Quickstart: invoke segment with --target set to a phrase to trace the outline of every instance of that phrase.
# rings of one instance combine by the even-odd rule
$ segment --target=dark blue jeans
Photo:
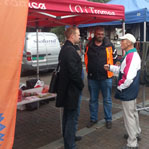
[[[77,132],[78,128],[78,121],[80,114],[80,110],[82,98],[82,93],[81,91],[78,102],[77,112],[75,118],[75,132]],[[82,68],[82,77],[81,75],[83,81],[84,79],[84,70]]]
[[[63,123],[62,121],[63,128],[63,132],[64,144],[64,148],[67,149],[76,149],[75,139],[76,127],[76,121],[77,109],[75,110],[69,110],[64,108],[63,115]]]
[[[80,110],[82,97],[82,92],[81,95],[80,94],[78,104],[77,111],[75,117],[75,134],[77,132],[78,128],[78,121],[80,114]]]
[[[112,119],[112,101],[111,97],[112,87],[112,79],[110,78],[111,79],[102,80],[98,81],[100,80],[94,80],[88,79],[88,84],[90,95],[90,100],[89,104],[90,112],[90,120],[93,121],[97,121],[98,119],[98,103],[99,91],[101,90],[102,95],[103,99],[104,115],[106,117],[104,117],[106,121],[111,121]]]

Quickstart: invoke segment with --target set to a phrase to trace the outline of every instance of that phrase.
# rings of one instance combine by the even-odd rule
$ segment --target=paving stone
[[[60,117],[60,109],[55,107],[55,101],[50,101],[49,104],[42,105],[38,110],[32,111],[18,111],[17,114],[15,137],[13,149],[37,149],[41,147],[46,147],[43,149],[47,149],[46,145],[47,145],[61,138],[62,138],[61,132]],[[83,137],[82,141],[78,142],[77,144],[79,148],[80,149],[119,149],[124,145],[126,144],[126,140],[123,139],[123,135],[125,131],[122,118],[119,119],[114,121],[112,129],[108,130],[104,127],[99,127],[94,131],[88,134]],[[79,121],[79,130],[86,127],[87,124],[90,118],[88,117],[90,116],[89,111],[89,95],[87,87],[87,84],[85,84],[85,88],[83,91],[83,100],[81,105],[81,109]],[[149,115],[140,114],[140,120],[142,131],[142,139],[140,143],[139,141],[140,149],[149,149],[149,140],[148,142],[149,134]],[[121,102],[118,100],[114,99],[114,94],[115,88],[113,87],[112,97],[113,105],[112,111],[113,115],[121,111]],[[102,102],[101,93],[99,96],[99,121],[104,119],[103,107]],[[140,90],[137,103],[142,102],[142,88],[140,88]],[[146,88],[146,98],[149,95],[148,88]],[[55,149],[53,148],[48,148],[51,149]]]
[[[113,123],[113,125],[112,129],[107,130],[107,129],[103,127],[83,137],[82,141],[81,141],[77,143],[78,147],[78,149],[114,149],[119,149],[126,144],[126,140],[123,138],[123,134],[126,133],[124,126],[123,120],[121,117],[119,120],[115,120]],[[148,140],[149,136],[149,120],[148,116],[140,114],[140,123],[142,131],[141,135],[142,139],[139,143],[139,149],[149,149],[149,144]]]

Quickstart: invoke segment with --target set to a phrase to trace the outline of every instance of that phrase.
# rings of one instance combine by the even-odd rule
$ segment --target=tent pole
[[[145,108],[145,102],[146,94],[145,89],[145,85],[143,85],[143,98],[142,107]],[[144,44],[146,41],[146,22],[144,22]]]
[[[122,35],[125,35],[125,23],[123,19],[122,26]],[[125,55],[125,51],[123,49],[122,51],[122,55],[124,56]]]
[[[144,109],[145,106],[145,100],[146,96],[145,89],[145,85],[143,85],[143,100],[142,105]],[[146,41],[146,22],[144,22],[144,44]]]
[[[146,42],[146,22],[144,22],[144,42]]]
[[[122,33],[124,36],[125,32],[125,22],[123,20],[122,25]]]
[[[37,43],[36,41],[37,45],[37,78],[39,81],[39,51],[38,38],[38,27],[36,27],[36,37]]]

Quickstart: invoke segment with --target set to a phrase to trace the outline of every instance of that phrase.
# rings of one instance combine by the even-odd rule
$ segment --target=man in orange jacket
[[[104,113],[106,124],[106,128],[110,129],[112,126],[112,104],[111,95],[112,83],[112,79],[113,73],[109,71],[105,71],[104,68],[104,64],[112,64],[116,63],[117,59],[117,52],[113,45],[108,39],[104,37],[105,33],[104,28],[100,27],[99,27],[95,29],[95,35],[93,39],[89,42],[86,48],[85,59],[86,68],[88,75],[88,84],[90,95],[90,100],[89,104],[90,110],[90,121],[87,126],[88,127],[90,127],[97,123],[98,119],[98,101],[99,91],[101,90],[103,98]]]

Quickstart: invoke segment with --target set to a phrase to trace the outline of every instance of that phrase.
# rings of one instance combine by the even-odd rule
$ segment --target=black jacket
[[[79,55],[76,51],[75,48],[71,42],[67,40],[61,50],[59,55],[60,69],[58,87],[57,93],[56,106],[59,107],[63,107],[69,109],[76,109],[78,105],[78,101],[81,91],[82,90],[84,86],[81,76],[82,70],[82,66],[81,59]]]
[[[87,67],[88,71],[88,79],[99,80],[103,80],[108,78],[107,73],[104,68],[104,64],[107,64],[107,57],[106,48],[108,47],[112,47],[113,55],[113,62],[115,63],[117,59],[117,52],[112,43],[106,38],[105,37],[101,46],[97,46],[96,47],[94,38],[88,43],[87,47],[88,45],[88,53],[87,51],[88,62]]]

